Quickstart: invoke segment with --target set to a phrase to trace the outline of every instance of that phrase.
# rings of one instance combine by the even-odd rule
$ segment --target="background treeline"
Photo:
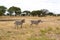
[[[0,16],[37,16],[41,17],[44,16],[60,16],[60,14],[53,14],[55,13],[48,11],[50,10],[44,9],[38,10],[34,10],[32,11],[26,10],[22,12],[21,8],[13,6],[7,9],[8,8],[4,6],[0,6]]]

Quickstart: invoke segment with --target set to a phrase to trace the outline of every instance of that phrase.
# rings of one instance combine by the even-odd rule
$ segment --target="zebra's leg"
[[[18,29],[18,25],[15,24],[15,29]]]
[[[22,29],[22,25],[21,23],[21,27]]]
[[[16,29],[17,26],[16,23],[14,28]]]
[[[18,29],[18,25],[16,25],[17,30]]]
[[[31,22],[30,27],[32,27],[32,23]]]

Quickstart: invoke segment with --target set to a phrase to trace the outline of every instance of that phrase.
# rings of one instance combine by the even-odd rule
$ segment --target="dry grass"
[[[50,16],[46,17],[27,17],[29,16],[23,17],[18,17],[20,16],[15,17],[11,16],[13,17],[6,16],[2,16],[1,15],[0,20],[5,19],[5,20],[10,19],[24,19],[22,18],[26,19],[26,21],[23,26],[23,28],[21,28],[17,29],[19,30],[15,29],[15,28],[14,22],[16,21],[0,21],[0,40],[60,40],[60,17],[54,17]],[[39,23],[39,25],[35,26],[37,25],[32,25],[34,26],[30,27],[30,20],[37,20],[40,19],[45,22],[41,23]]]

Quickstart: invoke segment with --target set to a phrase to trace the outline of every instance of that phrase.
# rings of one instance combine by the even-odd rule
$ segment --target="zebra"
[[[21,19],[23,20],[18,21],[20,20],[16,20],[14,23],[17,29],[18,29],[18,25],[21,25],[21,29],[24,22],[25,24],[25,19]]]
[[[31,20],[30,28],[33,24],[37,25],[41,22],[44,22],[40,20]]]

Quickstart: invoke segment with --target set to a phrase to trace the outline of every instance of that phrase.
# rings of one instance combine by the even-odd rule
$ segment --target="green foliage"
[[[41,9],[43,10],[36,10],[31,12],[31,15],[34,16],[40,16],[38,17],[42,16],[46,16],[47,12],[50,12],[46,9]]]
[[[28,15],[30,15],[30,11],[26,10],[22,12],[27,14],[26,15],[30,16]]]
[[[37,11],[32,11],[31,14],[33,16],[42,16],[41,13],[42,15],[42,11],[40,10],[35,10]]]
[[[54,13],[50,12],[46,15],[54,16]]]
[[[10,14],[11,16],[14,11],[16,14],[16,15],[20,15],[21,11],[22,10],[18,7],[15,7],[13,6],[9,8],[8,11]]]
[[[7,8],[3,6],[0,6],[0,16],[4,15],[5,12]]]
[[[32,11],[31,14],[33,16],[37,16],[37,15],[36,11]]]
[[[49,11],[46,9],[41,9],[42,15],[42,16],[46,16],[46,15]]]
[[[18,7],[13,6],[8,9],[6,7],[2,6],[0,6],[0,16],[5,15],[3,14],[7,11],[10,13],[6,15],[8,15],[12,16],[13,13],[15,13],[15,15],[20,15],[21,13],[21,9]],[[56,16],[57,15],[55,15],[51,12],[50,12],[46,9],[42,9],[40,10],[34,10],[31,12],[27,10],[23,11],[24,13],[25,11],[26,15],[31,16],[29,15],[35,16],[39,16],[40,17],[41,16],[52,15]],[[58,17],[59,15],[60,17],[60,14],[57,14]],[[49,12],[48,14],[46,13]],[[7,9],[7,10],[6,11],[6,9]]]

